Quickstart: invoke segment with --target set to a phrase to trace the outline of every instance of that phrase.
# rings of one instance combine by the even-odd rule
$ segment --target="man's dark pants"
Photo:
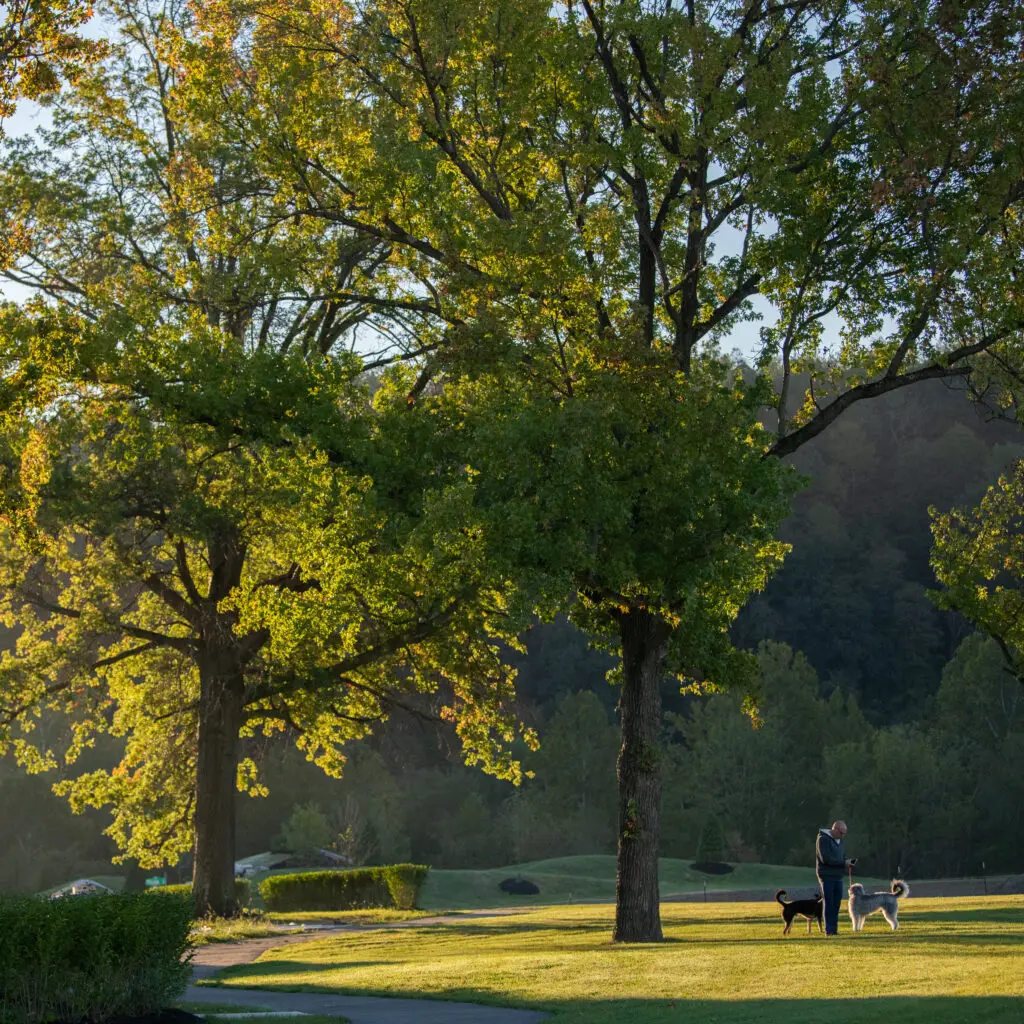
[[[819,879],[824,901],[824,912],[825,932],[829,935],[837,935],[840,906],[843,894],[841,879]]]

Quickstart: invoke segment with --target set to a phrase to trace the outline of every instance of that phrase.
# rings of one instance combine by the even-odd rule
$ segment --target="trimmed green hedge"
[[[137,894],[108,894],[50,899],[38,897],[0,897],[0,1024],[45,1024],[52,1021],[98,1022],[114,1016],[134,1017],[156,1012],[173,1004],[186,990],[192,971],[187,957],[192,914],[188,902],[175,895]]]
[[[343,910],[376,907],[393,907],[405,910],[413,910],[430,868],[424,865],[401,864],[340,871],[321,871],[267,876],[259,885],[259,891],[268,911]]]
[[[244,908],[248,906],[251,898],[252,884],[250,879],[237,877],[235,881],[236,898],[240,906]],[[191,882],[178,884],[151,887],[146,891],[152,893],[168,893],[191,898],[192,886]]]

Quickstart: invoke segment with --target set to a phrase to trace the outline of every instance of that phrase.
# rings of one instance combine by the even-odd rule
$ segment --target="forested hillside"
[[[684,697],[665,686],[666,775],[663,856],[694,857],[701,829],[713,819],[722,826],[726,858],[807,863],[815,827],[841,814],[850,822],[849,846],[866,874],[940,875],[1020,870],[1024,819],[1024,690],[1005,672],[995,647],[930,602],[928,508],[973,503],[1023,449],[1016,427],[988,420],[961,395],[938,384],[909,389],[852,410],[795,460],[814,482],[798,496],[783,532],[793,549],[780,573],[738,619],[734,636],[744,646],[761,650],[763,727],[755,731],[740,710],[740,696]],[[616,690],[603,679],[610,659],[587,648],[584,637],[562,621],[534,626],[518,670],[522,717],[541,732],[541,750],[520,752],[535,777],[516,788],[458,764],[457,746],[438,724],[399,711],[371,740],[354,746],[344,780],[331,780],[281,741],[250,740],[270,792],[266,798],[239,797],[238,847],[242,855],[290,843],[333,844],[359,861],[409,859],[449,867],[491,866],[555,855],[614,851]],[[8,763],[0,774],[0,888],[34,890],[81,872],[98,872],[114,846],[100,834],[104,815],[75,818],[42,778],[26,778]]]
[[[869,717],[878,722],[919,718],[938,686],[942,670],[969,629],[960,618],[938,611],[925,594],[937,584],[928,563],[931,544],[928,509],[973,504],[1024,449],[1018,427],[992,417],[943,383],[930,383],[853,408],[829,430],[799,451],[792,461],[814,481],[794,502],[794,512],[782,531],[793,550],[765,593],[755,598],[742,613],[734,635],[741,644],[752,647],[765,638],[780,640],[805,653],[828,687],[837,686],[857,696]]]

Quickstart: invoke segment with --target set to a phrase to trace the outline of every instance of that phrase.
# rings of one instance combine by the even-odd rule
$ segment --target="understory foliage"
[[[192,916],[189,902],[176,895],[106,895],[55,899],[0,897],[0,1023],[5,1024],[48,1024],[52,1021],[80,1021],[94,1024],[117,1017],[133,1018],[158,1013],[181,998],[191,978],[191,965],[187,957]]]

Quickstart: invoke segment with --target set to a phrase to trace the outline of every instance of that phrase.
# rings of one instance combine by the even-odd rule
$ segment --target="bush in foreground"
[[[267,909],[273,911],[324,910],[344,910],[377,907],[392,907],[402,910],[413,910],[429,870],[426,865],[400,864],[343,871],[321,871],[269,876],[260,883],[259,890]]]
[[[191,967],[185,956],[190,947],[191,906],[176,894],[158,894],[109,894],[51,900],[38,897],[0,897],[0,1024],[46,1024],[53,1021],[98,1022],[114,1016],[132,1017],[155,1013],[181,997],[190,979]]]

